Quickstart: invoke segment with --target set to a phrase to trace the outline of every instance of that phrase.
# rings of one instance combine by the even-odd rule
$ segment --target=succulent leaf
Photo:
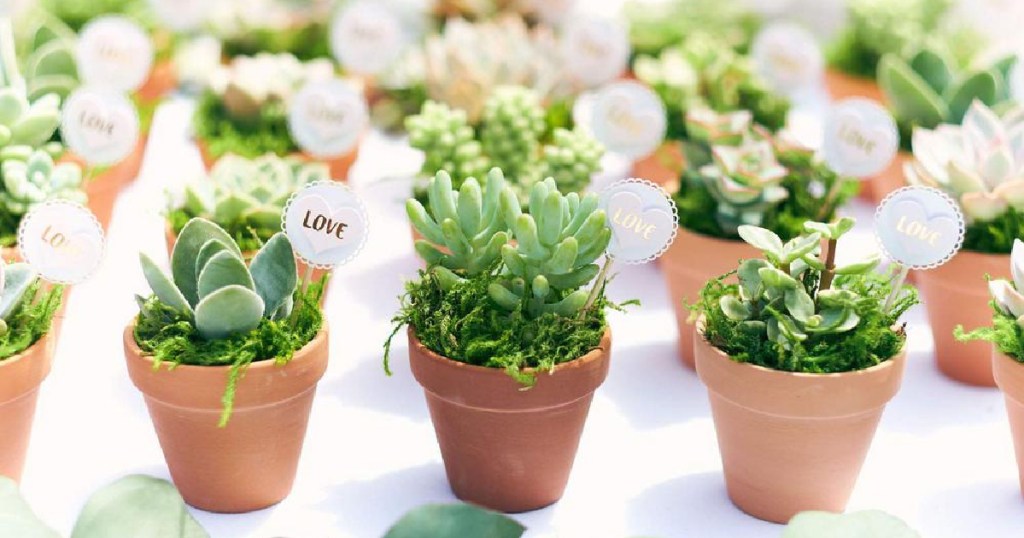
[[[287,236],[280,232],[272,236],[256,254],[250,264],[249,269],[256,291],[263,301],[267,312],[277,312],[292,297],[297,285],[297,272],[295,258],[291,244]]]
[[[230,285],[218,289],[207,295],[195,306],[195,324],[200,335],[207,340],[223,339],[234,334],[249,332],[258,326],[264,314],[264,303],[258,294],[245,286],[237,285]]]
[[[170,307],[183,312],[192,313],[192,307],[168,275],[159,267],[155,263],[149,256],[144,253],[140,253],[140,262],[147,282],[151,289],[161,302]]]

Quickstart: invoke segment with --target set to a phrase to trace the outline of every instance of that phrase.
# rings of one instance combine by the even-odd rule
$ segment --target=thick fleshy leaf
[[[920,75],[931,88],[940,94],[946,89],[952,79],[951,61],[937,51],[928,48],[924,48],[917,53],[911,60],[910,65],[913,71]]]
[[[734,321],[742,321],[746,320],[750,317],[751,311],[749,305],[743,302],[737,297],[733,295],[723,295],[719,301],[719,304],[722,311],[728,318]]]
[[[949,122],[955,124],[962,122],[969,108],[976,100],[990,106],[998,104],[1000,91],[1000,82],[994,73],[989,71],[982,71],[974,74],[957,84],[951,85],[944,94],[944,98],[949,108]]]
[[[196,257],[195,264],[195,277],[197,281],[203,269],[210,260],[217,254],[221,252],[231,252],[230,248],[221,241],[216,239],[211,239],[204,244],[200,249]]]
[[[263,316],[264,310],[263,300],[252,290],[240,285],[231,285],[220,289],[208,295],[196,305],[195,318],[196,326],[201,336],[206,339],[221,339],[236,333],[243,333],[255,329],[259,324]]]
[[[19,493],[18,486],[12,479],[0,475],[0,536],[23,538],[60,538],[60,534],[46,526],[34,513]]]
[[[1019,239],[1015,239],[1013,245],[1011,253],[1011,274],[1017,289],[1024,291],[1024,243]]]
[[[989,281],[988,285],[990,293],[997,304],[1006,313],[1018,317],[1024,315],[1024,295],[1015,290],[1011,284],[1005,280],[998,279]]]
[[[279,232],[270,238],[253,259],[249,268],[257,292],[264,301],[266,313],[273,313],[294,293],[297,283],[297,270],[292,246],[287,236]]]
[[[783,254],[783,244],[778,235],[767,229],[754,226],[744,225],[738,227],[737,232],[744,241],[758,249],[771,254],[777,258],[781,258]]]
[[[149,256],[144,253],[140,253],[140,261],[144,276],[152,291],[163,304],[180,311],[187,312],[191,314],[192,308],[179,289],[172,281],[169,275],[158,266]]]
[[[467,504],[458,503],[445,505],[438,504],[421,506],[407,513],[387,531],[383,538],[461,538],[476,537],[499,538],[520,538],[527,529],[508,516]]]
[[[930,87],[926,81],[916,73],[901,59],[896,55],[886,55],[880,61],[878,67],[878,81],[897,118],[904,121],[910,121],[917,125],[932,128],[941,123],[949,114],[949,109],[938,93]]]
[[[803,288],[794,288],[786,291],[784,302],[787,310],[794,319],[801,322],[806,322],[815,312],[815,307],[813,299],[810,296]]]
[[[72,532],[71,538],[108,538],[133,536],[152,538],[209,538],[209,535],[189,513],[183,500],[174,485],[165,480],[143,475],[129,475],[99,490],[90,497],[83,508]]]
[[[198,279],[198,291],[200,300],[222,288],[233,285],[239,285],[255,291],[255,284],[243,260],[229,251],[216,253],[203,268]]]
[[[187,223],[180,232],[175,244],[171,257],[171,271],[174,283],[191,305],[195,306],[199,299],[197,277],[195,273],[195,262],[201,248],[211,239],[219,240],[229,247],[229,249],[241,258],[241,253],[233,239],[220,227],[211,221],[200,218],[194,218]]]
[[[2,295],[0,295],[0,319],[6,319],[16,307],[22,303],[29,288],[36,280],[38,276],[37,272],[27,263],[14,263],[5,267]]]
[[[845,514],[839,514],[817,511],[802,512],[792,518],[782,534],[782,538],[859,538],[863,537],[894,538],[921,538],[919,534],[902,521],[894,516],[878,510],[867,510]]]

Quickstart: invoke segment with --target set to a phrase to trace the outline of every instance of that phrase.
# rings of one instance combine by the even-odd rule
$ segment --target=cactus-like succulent
[[[977,100],[989,106],[995,106],[1010,100],[1008,73],[1016,61],[1015,57],[1007,57],[985,67],[960,73],[946,53],[937,48],[925,47],[906,60],[895,54],[888,54],[880,61],[878,71],[878,82],[904,133],[909,133],[912,127],[934,128],[943,123],[958,124],[962,122],[972,103]]]
[[[536,93],[520,86],[498,87],[485,103],[480,132],[481,147],[493,165],[501,169],[511,178],[531,177],[534,171],[529,168],[536,165],[536,158],[540,150],[540,139],[546,128],[543,108]]]
[[[85,193],[81,190],[82,174],[78,165],[73,163],[55,163],[48,153],[42,150],[30,151],[27,157],[10,155],[8,151],[0,164],[0,174],[3,180],[3,188],[0,192],[0,200],[8,214],[20,216],[27,212],[33,205],[53,199],[62,199],[82,203],[86,202]]]
[[[211,221],[197,218],[187,223],[179,235],[171,256],[171,272],[170,276],[143,252],[139,255],[145,277],[152,291],[162,304],[187,315],[200,336],[209,340],[221,339],[254,330],[263,319],[284,319],[290,314],[297,282],[296,265],[290,241],[283,233],[276,234],[259,250],[247,267],[239,248],[228,233]]]
[[[184,200],[181,210],[189,217],[203,217],[215,222],[237,240],[255,233],[260,241],[268,241],[275,231],[280,229],[281,217],[286,202],[293,193],[308,183],[331,179],[328,167],[321,163],[308,163],[293,157],[280,157],[270,154],[253,159],[233,155],[226,155],[218,160],[211,170],[208,178],[193,182],[186,186]]]
[[[54,94],[48,94],[30,102],[23,90],[12,87],[0,88],[0,147],[16,145],[38,148],[46,144],[55,131],[60,121],[60,98]]]
[[[414,148],[423,151],[425,159],[420,172],[425,175],[443,170],[452,175],[456,182],[456,189],[462,180],[471,177],[483,177],[489,167],[489,161],[483,154],[482,145],[476,138],[474,128],[469,124],[465,111],[451,108],[441,103],[426,101],[419,114],[406,118],[406,128],[409,134],[410,145]]]
[[[544,147],[541,167],[542,175],[552,178],[561,192],[582,192],[590,184],[590,178],[600,171],[600,161],[605,152],[604,148],[597,140],[587,133],[577,129],[571,130],[557,128],[553,131],[551,143]]]
[[[1012,209],[1024,212],[1024,116],[1024,107],[1015,107],[1000,118],[991,108],[976,100],[968,110],[961,125],[941,125],[935,129],[915,128],[913,136],[914,159],[905,165],[905,176],[910,184],[940,188],[959,201],[969,221],[992,221]]]
[[[0,336],[6,335],[9,330],[8,321],[15,310],[25,301],[32,286],[36,282],[38,274],[28,263],[19,263],[7,264],[0,261]]]
[[[994,279],[989,281],[988,287],[998,313],[1013,318],[1018,326],[1024,328],[1024,284],[1024,243],[1019,239],[1014,239],[1010,260],[1012,281],[1001,279]]]

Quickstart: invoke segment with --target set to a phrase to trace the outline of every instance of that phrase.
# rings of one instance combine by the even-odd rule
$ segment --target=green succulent
[[[475,131],[469,123],[465,112],[440,103],[428,100],[424,104],[419,114],[410,116],[406,120],[406,128],[409,134],[410,145],[424,153],[425,160],[421,168],[421,174],[428,175],[443,170],[454,177],[457,187],[467,177],[483,177],[489,167],[489,161],[483,154],[482,144],[476,139]]]
[[[125,13],[134,17],[144,13],[149,9],[144,0],[41,0],[40,6],[47,11],[57,17],[76,32],[80,31],[88,22],[94,18],[111,13]]]
[[[144,253],[139,254],[142,268],[151,289],[160,302],[177,311],[186,313],[200,336],[208,340],[218,340],[255,330],[264,318],[275,320],[287,318],[291,313],[297,281],[296,264],[290,241],[283,233],[276,234],[259,250],[247,267],[238,246],[226,231],[213,222],[197,217],[185,225],[178,237],[171,255],[171,272],[170,276]]]
[[[544,147],[541,166],[544,174],[554,180],[560,191],[567,192],[581,192],[589,185],[591,177],[600,171],[600,162],[605,150],[603,146],[593,137],[578,129],[570,130],[562,128],[557,128],[553,131],[551,143]]]
[[[9,331],[8,322],[13,314],[25,301],[29,297],[38,278],[37,272],[27,263],[18,263],[8,264],[0,262],[0,336],[6,335]]]
[[[629,24],[632,47],[637,54],[655,55],[667,48],[682,42],[695,33],[706,32],[715,36],[726,46],[738,51],[746,51],[761,24],[759,16],[748,8],[746,3],[738,0],[673,0],[655,3],[635,0],[625,3],[624,12]]]
[[[62,102],[80,84],[75,53],[77,36],[73,30],[52,14],[44,10],[34,10],[19,22],[18,35],[18,51],[22,66],[27,87],[28,99],[33,101],[51,93],[59,96]]]
[[[3,177],[3,189],[0,193],[0,200],[8,214],[20,216],[24,214],[36,204],[55,199],[63,199],[85,204],[86,200],[85,193],[81,190],[82,180],[81,170],[77,164],[69,163],[54,163],[53,159],[46,151],[40,150],[31,151],[28,155],[12,155],[8,148],[1,152],[0,173]]]
[[[511,178],[520,178],[533,177],[537,163],[537,156],[540,151],[540,140],[546,129],[544,111],[538,95],[534,92],[523,87],[508,86],[495,89],[492,95],[485,103],[479,137],[483,153],[487,156],[493,165],[499,168]]]

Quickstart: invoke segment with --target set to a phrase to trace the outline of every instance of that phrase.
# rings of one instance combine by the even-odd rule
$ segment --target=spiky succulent
[[[18,263],[8,264],[0,261],[0,337],[8,332],[9,328],[7,323],[11,315],[28,296],[28,293],[38,278],[36,271],[27,263]]]
[[[4,157],[0,166],[0,173],[3,177],[3,189],[0,193],[0,200],[9,214],[19,216],[24,214],[36,204],[53,199],[63,199],[85,204],[86,196],[81,189],[82,181],[81,169],[74,163],[55,163],[50,155],[42,150],[33,150],[27,156],[21,155],[15,156],[8,152],[0,152]]]
[[[332,76],[334,69],[329,60],[320,59],[303,62],[291,54],[283,53],[278,54],[260,53],[253,56],[239,56],[213,74],[209,82],[209,89],[222,100],[225,111],[233,119],[241,123],[257,122],[265,108],[285,105],[292,95],[308,81],[326,79]]]
[[[909,184],[939,187],[959,201],[969,221],[992,221],[1012,209],[1024,212],[1024,107],[1015,107],[1000,118],[991,108],[976,100],[966,112],[961,125],[941,125],[933,130],[921,128],[914,129],[913,140],[914,159],[905,165],[904,171]]]
[[[259,250],[247,267],[238,246],[226,231],[207,219],[195,218],[184,227],[178,237],[171,255],[171,272],[170,276],[143,252],[139,255],[145,278],[156,297],[166,306],[187,314],[194,327],[203,338],[213,340],[251,331],[259,325],[262,319],[284,319],[290,314],[297,282],[296,264],[290,241],[283,233],[276,234]]]

